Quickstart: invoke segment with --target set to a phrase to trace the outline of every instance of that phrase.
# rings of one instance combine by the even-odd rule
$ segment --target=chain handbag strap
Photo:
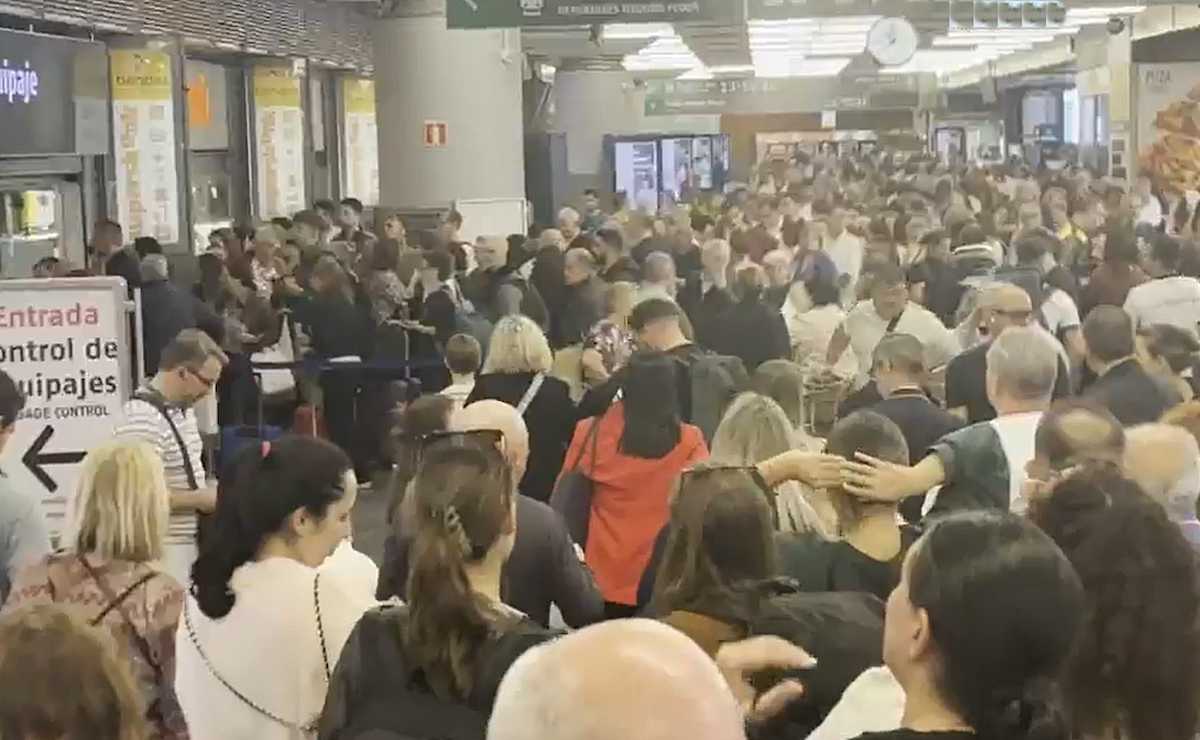
[[[183,614],[185,625],[191,642],[209,672],[221,685],[241,702],[257,713],[287,729],[299,732],[311,734],[318,731],[320,716],[315,717],[308,723],[304,725],[286,720],[265,709],[247,697],[237,689],[218,672],[202,648],[193,626],[188,605],[185,599]],[[319,602],[319,573],[314,577],[314,601],[319,639],[320,639],[326,681],[330,681],[331,675],[330,666]]]

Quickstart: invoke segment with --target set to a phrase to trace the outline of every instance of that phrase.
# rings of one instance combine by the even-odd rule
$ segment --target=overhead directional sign
[[[447,0],[447,24],[449,28],[468,29],[543,26],[587,25],[601,23],[650,23],[703,22],[732,23],[740,19],[741,4],[732,0],[624,0],[618,1],[586,0]]]
[[[88,451],[110,439],[132,387],[131,356],[124,280],[105,278],[0,281],[0,368],[14,379],[27,401],[16,422],[15,431],[0,455],[0,467],[11,485],[29,492],[39,498],[52,535],[62,532],[67,503],[75,487],[82,459]]]
[[[689,114],[820,112],[824,110],[837,110],[894,107],[916,107],[918,103],[916,80],[914,75],[889,75],[873,77],[772,79],[768,78],[750,78],[719,80],[651,80],[647,82],[644,112],[646,116],[665,116]]]

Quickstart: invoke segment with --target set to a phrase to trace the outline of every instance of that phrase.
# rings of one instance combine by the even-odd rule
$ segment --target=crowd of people
[[[620,194],[606,210],[595,192],[528,234],[461,240],[462,216],[450,211],[436,229],[410,233],[397,215],[368,232],[362,204],[350,198],[250,228],[215,231],[189,292],[151,239],[126,247],[118,224],[96,229],[93,272],[121,276],[141,290],[145,382],[129,400],[111,442],[88,452],[55,551],[33,496],[0,480],[0,736],[31,739],[362,740],[369,738],[815,740],[1195,740],[1200,734],[1200,369],[1200,220],[1185,198],[1139,180],[1131,190],[1082,170],[988,169],[883,153],[774,162],[759,185],[700,195],[661,214],[631,210]],[[357,550],[352,514],[368,497],[386,501],[387,539],[377,557]],[[0,447],[21,418],[23,396],[0,372]]]

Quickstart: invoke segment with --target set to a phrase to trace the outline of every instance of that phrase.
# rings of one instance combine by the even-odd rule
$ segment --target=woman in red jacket
[[[676,361],[661,352],[640,352],[631,357],[621,395],[604,414],[578,423],[563,470],[580,469],[594,483],[585,556],[605,599],[609,618],[631,616],[635,610],[638,581],[650,558],[655,537],[669,519],[669,503],[678,473],[709,454],[699,428],[681,422],[676,389]]]

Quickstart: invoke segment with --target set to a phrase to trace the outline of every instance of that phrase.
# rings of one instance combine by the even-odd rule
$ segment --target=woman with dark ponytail
[[[378,737],[434,738],[483,740],[495,695],[505,671],[524,651],[555,636],[501,601],[501,571],[514,546],[516,530],[514,488],[510,469],[498,447],[498,435],[471,433],[451,435],[426,446],[412,489],[418,523],[407,576],[408,606],[386,606],[367,612],[351,634],[334,675],[320,726],[320,740],[351,740]]]
[[[1049,537],[1029,523],[1006,512],[979,511],[950,516],[936,522],[910,550],[903,565],[901,582],[888,599],[883,649],[885,663],[904,693],[899,729],[859,736],[859,740],[1068,740],[1069,732],[1056,710],[1053,687],[1072,649],[1084,616],[1084,591],[1070,562]],[[853,683],[841,702],[858,702],[859,723],[876,721],[865,717],[891,704],[877,687],[879,707],[852,695]],[[813,737],[830,737],[820,729]]]
[[[192,569],[190,590],[176,637],[176,690],[193,740],[228,740],[239,737],[260,740],[297,740],[314,737],[316,721],[324,702],[330,673],[354,624],[371,605],[377,573],[368,559],[349,549],[350,516],[358,491],[350,460],[338,447],[316,438],[291,436],[245,449],[235,461],[231,476],[223,478],[212,528]]]

